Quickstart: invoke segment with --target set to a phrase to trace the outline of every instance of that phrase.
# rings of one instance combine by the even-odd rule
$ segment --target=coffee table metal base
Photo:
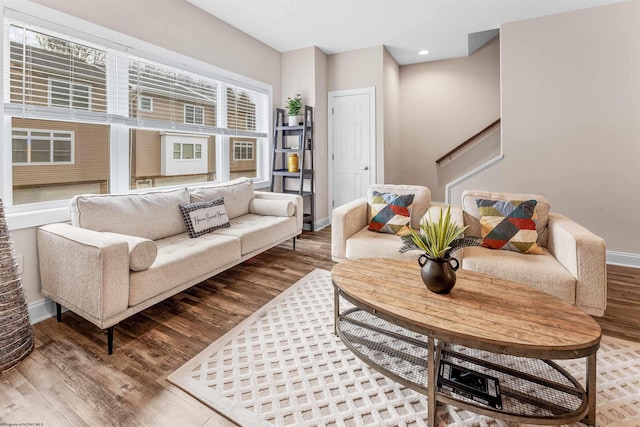
[[[429,425],[434,426],[436,405],[440,402],[485,415],[509,421],[538,424],[554,425],[581,421],[595,426],[595,398],[589,395],[590,390],[595,390],[595,353],[586,357],[587,383],[586,389],[569,373],[552,361],[492,353],[445,342],[429,336],[410,331],[376,316],[375,310],[370,312],[357,308],[350,308],[341,313],[339,291],[335,292],[335,332],[352,352],[372,367],[394,380],[420,393],[427,394]],[[436,387],[437,370],[442,360],[499,379],[502,402],[502,409],[482,404],[441,387]]]

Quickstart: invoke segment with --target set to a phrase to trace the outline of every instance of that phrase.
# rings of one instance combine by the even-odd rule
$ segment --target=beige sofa
[[[295,195],[254,191],[252,181],[245,177],[230,182],[200,187],[117,195],[86,195],[74,197],[71,202],[71,224],[61,223],[43,226],[38,229],[37,234],[42,294],[56,302],[59,321],[62,305],[108,332],[108,347],[111,354],[113,339],[113,326],[124,319],[183,290],[289,239],[294,238],[301,233],[303,221],[302,197]],[[190,239],[179,205],[213,200],[224,197],[224,207],[230,223],[228,227],[219,229]]]
[[[495,193],[483,191],[464,191],[462,205],[452,205],[452,217],[460,224],[469,226],[465,235],[481,236],[478,210],[475,199],[518,200],[537,200],[536,211],[538,218],[538,242],[543,249],[544,255],[533,255],[481,247],[466,247],[452,254],[461,261],[462,268],[522,283],[544,291],[580,308],[592,315],[603,317],[607,298],[605,246],[604,240],[563,215],[549,212],[550,207],[548,202],[543,196],[528,194]],[[338,262],[346,259],[383,257],[399,259],[417,259],[421,252],[415,251],[400,253],[401,239],[394,235],[367,231],[370,211],[366,198],[362,198],[334,209],[332,219],[332,258]],[[431,203],[429,188],[418,186],[375,185],[369,188],[369,201],[373,190],[398,194],[416,193],[411,219],[411,227],[417,230],[420,219],[430,210],[434,219],[439,215],[441,204]]]

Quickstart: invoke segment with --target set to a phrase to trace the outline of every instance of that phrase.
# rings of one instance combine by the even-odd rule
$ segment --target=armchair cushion
[[[576,298],[576,278],[560,264],[548,250],[544,249],[543,255],[535,256],[504,250],[491,250],[481,247],[463,247],[462,268],[496,277],[521,283],[546,292],[566,302],[575,304]]]
[[[501,249],[530,254],[544,254],[537,242],[537,216],[535,212],[536,200],[517,201],[513,200],[498,200],[476,199],[477,204],[480,215],[481,234],[483,241],[482,246],[491,249]]]
[[[371,207],[371,215],[368,228],[370,231],[374,231],[398,235],[406,235],[410,231],[408,227],[410,223],[412,206],[415,195],[411,194],[398,195],[391,193],[381,193],[377,191],[372,191],[372,199],[369,203]]]

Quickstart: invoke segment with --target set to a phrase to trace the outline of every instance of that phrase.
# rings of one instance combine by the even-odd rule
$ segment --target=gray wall
[[[451,200],[460,200],[460,193],[468,187],[499,191],[540,193],[549,199],[552,210],[569,216],[605,239],[608,251],[640,255],[640,223],[636,217],[640,207],[640,167],[640,1],[636,0],[589,9],[506,24],[501,27],[502,87],[502,139],[504,160],[484,173],[456,187]]]
[[[432,193],[432,199],[444,201],[445,185],[468,171],[469,162],[454,161],[437,167],[435,161],[450,150],[480,131],[500,117],[500,40],[496,38],[468,57],[409,65],[400,67],[400,152],[397,156],[402,174],[401,181],[406,184],[427,185]],[[495,152],[496,144],[479,144],[474,148],[476,159],[485,158],[488,151]]]

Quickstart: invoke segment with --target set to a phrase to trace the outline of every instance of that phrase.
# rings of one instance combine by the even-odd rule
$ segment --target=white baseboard
[[[56,312],[55,302],[49,299],[45,298],[45,299],[32,303],[28,304],[28,312],[31,324],[37,323],[55,316]]]
[[[326,217],[315,222],[315,230],[313,231],[319,231],[324,228],[330,225],[330,222],[328,217]]]
[[[606,256],[606,260],[607,264],[611,264],[616,265],[625,266],[629,267],[640,268],[640,255],[638,254],[627,253],[611,251],[607,251]]]

